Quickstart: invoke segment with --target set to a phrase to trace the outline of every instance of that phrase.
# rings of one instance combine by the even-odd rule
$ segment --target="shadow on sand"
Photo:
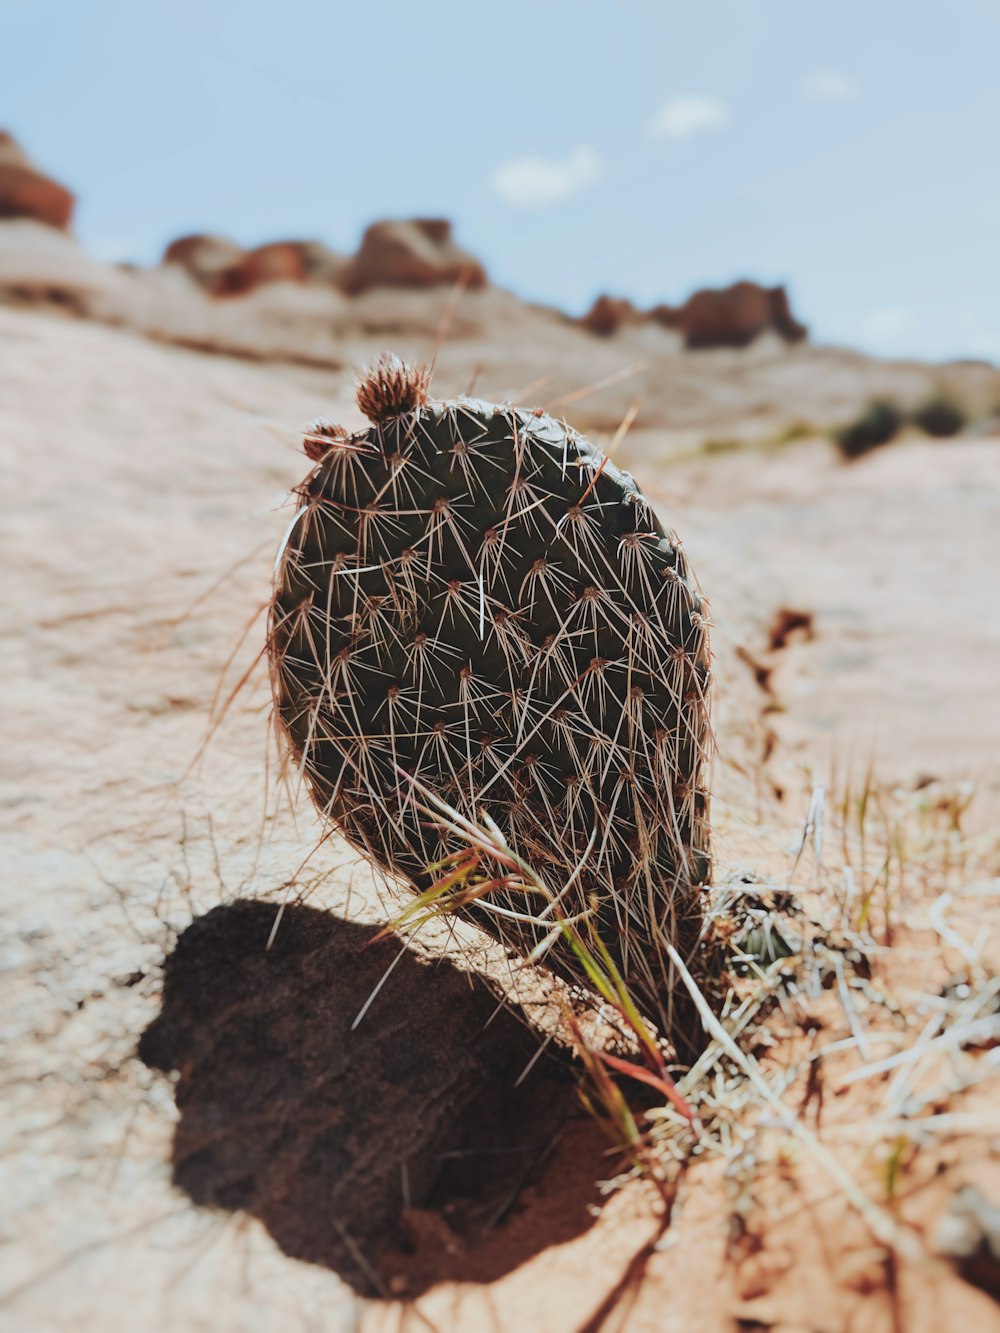
[[[239,901],[194,920],[166,962],[162,1011],[140,1040],[139,1057],[153,1068],[179,1071],[175,1097],[180,1114],[173,1146],[173,1180],[198,1205],[252,1213],[288,1256],[327,1266],[364,1294],[415,1294],[441,1280],[491,1281],[541,1250],[577,1236],[592,1223],[593,1181],[609,1170],[592,1127],[581,1120],[571,1077],[552,1060],[540,1059],[518,1088],[514,1085],[538,1050],[538,1037],[506,1009],[499,1011],[485,985],[443,960],[431,964],[409,950],[403,953],[356,1032],[350,1024],[401,948],[398,938],[375,941],[376,930],[303,906],[287,909],[272,950],[264,948],[275,918],[274,905]]]

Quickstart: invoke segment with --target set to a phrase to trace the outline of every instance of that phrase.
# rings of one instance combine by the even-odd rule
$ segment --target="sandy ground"
[[[209,717],[254,658],[285,491],[304,471],[295,432],[317,413],[354,419],[341,372],[248,362],[152,344],[124,330],[0,309],[0,446],[5,474],[2,668],[5,722],[0,788],[4,841],[3,1043],[5,1047],[0,1326],[21,1330],[414,1328],[526,1330],[892,1327],[888,1306],[868,1274],[871,1239],[818,1184],[808,1229],[791,1219],[765,1273],[726,1264],[725,1182],[710,1164],[687,1183],[677,1223],[660,1241],[647,1190],[632,1186],[604,1201],[590,1185],[609,1168],[585,1125],[569,1122],[543,1184],[534,1183],[478,1255],[425,1208],[411,1217],[412,1248],[441,1278],[414,1306],[405,1253],[399,1256],[399,1288],[374,1301],[359,1295],[339,1260],[289,1258],[289,1237],[220,1195],[201,1208],[171,1182],[174,1132],[194,1111],[175,1106],[174,1083],[185,1086],[185,1050],[175,1051],[172,1077],[139,1060],[136,1047],[163,1005],[163,959],[195,916],[245,900],[277,899],[316,837],[308,811],[278,808],[266,766],[267,688],[259,667],[200,755]],[[666,465],[649,431],[626,442],[621,453],[683,535],[718,623],[720,748],[745,763],[769,726],[779,741],[764,770],[789,813],[778,842],[793,843],[811,780],[874,755],[883,781],[908,785],[922,776],[974,780],[987,815],[1000,795],[1000,601],[1000,439],[904,440],[847,469],[822,440]],[[310,865],[322,881],[309,901],[364,925],[385,919],[368,877],[330,843]],[[956,1280],[939,1305],[906,1288],[907,1329],[997,1326],[990,1298]],[[815,633],[770,652],[767,628],[781,606],[810,612]],[[727,829],[751,827],[755,815],[738,781],[720,798],[721,858],[727,859]],[[224,1058],[195,1040],[227,1014],[209,1009],[192,1019],[190,1062]],[[456,389],[477,360],[475,347],[442,358],[443,388]],[[840,1227],[843,1254],[816,1287],[828,1228]],[[231,1107],[222,1096],[197,1110],[217,1135]],[[315,1199],[303,1195],[297,1235],[323,1224]],[[769,672],[773,696],[756,686],[740,647]],[[475,1018],[457,1001],[450,1042]],[[374,1005],[369,1020],[389,1023],[392,1007]],[[480,374],[481,393],[510,389]]]
[[[687,544],[695,551],[718,625],[716,648],[725,666],[727,644],[765,650],[768,638],[753,628],[780,608],[802,609],[813,617],[811,636],[793,632],[784,653],[759,655],[774,667],[773,686],[784,710],[772,720],[783,741],[782,760],[797,759],[822,779],[835,768],[874,766],[884,779],[896,783],[927,777],[973,782],[989,804],[999,796],[997,746],[1000,729],[996,686],[1000,676],[1000,605],[992,589],[1000,548],[1000,451],[993,437],[945,444],[913,439],[873,454],[860,464],[843,467],[828,443],[819,441],[761,455],[745,454],[690,464],[660,483],[683,513]]]

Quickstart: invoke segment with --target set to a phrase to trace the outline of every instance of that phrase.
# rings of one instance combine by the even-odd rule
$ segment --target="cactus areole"
[[[392,876],[426,888],[429,868],[460,847],[415,806],[413,777],[471,819],[484,809],[554,891],[573,880],[560,906],[597,932],[649,1018],[670,1029],[678,984],[662,946],[669,940],[696,968],[702,933],[702,890],[709,877],[708,795],[705,788],[710,672],[707,612],[677,537],[659,521],[635,483],[565,423],[543,413],[471,399],[429,400],[426,372],[382,356],[361,381],[357,400],[372,424],[355,435],[321,421],[308,433],[304,448],[315,466],[298,489],[299,507],[279,553],[268,637],[278,726],[319,811],[360,851]],[[529,953],[547,932],[522,920],[472,907],[476,922],[521,954]],[[552,969],[577,978],[573,953],[559,941],[545,957]],[[488,900],[521,916],[532,909],[522,895],[494,888]]]

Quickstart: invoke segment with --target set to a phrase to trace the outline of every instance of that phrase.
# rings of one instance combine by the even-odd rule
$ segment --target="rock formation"
[[[365,231],[360,248],[341,277],[341,287],[350,294],[356,294],[375,286],[427,287],[464,280],[468,288],[482,288],[486,283],[485,269],[475,257],[455,244],[451,234],[451,223],[443,219],[415,219],[407,221],[383,221],[374,223]]]
[[[642,312],[627,299],[601,295],[579,323],[582,327],[597,335],[607,337],[617,333],[621,328],[650,323],[675,330],[683,337],[685,346],[693,349],[746,346],[762,333],[771,330],[788,342],[799,342],[807,336],[807,329],[792,316],[785,287],[766,288],[752,281],[741,281],[721,289],[700,289],[679,307],[660,304]]]
[[[167,248],[162,262],[181,264],[202,288],[216,296],[241,295],[273,281],[336,287],[353,296],[376,287],[423,288],[465,280],[470,288],[482,288],[486,281],[484,269],[476,258],[453,243],[450,223],[445,220],[376,222],[366,230],[358,253],[349,259],[319,241],[280,241],[268,243],[247,251],[226,237],[199,234],[180,237]]]
[[[222,274],[223,294],[240,294],[272,282],[282,282],[305,283],[308,278],[308,266],[300,243],[279,241],[265,244],[245,253],[240,260]]]
[[[10,134],[0,131],[0,218],[27,218],[64,230],[69,228],[75,204],[74,195],[67,188],[52,180],[37,169]]]
[[[603,337],[611,336],[624,326],[642,323],[646,316],[628,298],[616,298],[605,293],[597,297],[587,314],[580,321],[581,325],[590,332]]]
[[[307,281],[316,284],[339,287],[344,273],[350,261],[346,256],[332,249],[320,240],[293,242],[300,251],[305,268]]]
[[[199,285],[212,294],[219,295],[231,290],[229,273],[243,261],[245,252],[239,245],[225,237],[209,234],[193,234],[179,237],[167,247],[163,257],[163,264],[179,264]]]
[[[765,330],[771,330],[789,342],[798,342],[806,338],[808,330],[792,316],[786,291],[782,285],[770,289],[751,281],[739,281],[725,288],[697,290],[681,307],[656,306],[649,313],[650,318],[682,333],[688,348],[737,347],[746,346]]]

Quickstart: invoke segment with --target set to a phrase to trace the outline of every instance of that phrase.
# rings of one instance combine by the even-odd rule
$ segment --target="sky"
[[[190,231],[219,231],[249,245],[272,239],[315,238],[352,252],[366,223],[381,217],[446,216],[496,281],[526,297],[581,314],[600,291],[652,305],[742,277],[788,284],[794,308],[820,342],[857,346],[884,355],[1000,358],[1000,3],[986,0],[509,0],[503,3],[311,0],[0,0],[0,119],[42,167],[78,191],[77,233],[88,249],[106,259],[155,262],[170,239]]]

